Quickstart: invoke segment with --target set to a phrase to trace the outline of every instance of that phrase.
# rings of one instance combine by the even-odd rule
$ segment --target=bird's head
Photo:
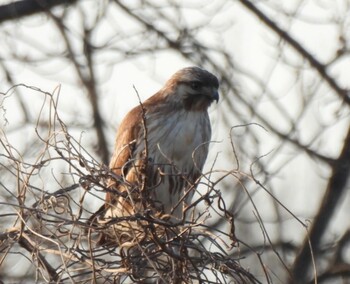
[[[176,72],[167,82],[164,88],[171,94],[170,99],[176,100],[177,102],[181,101],[182,106],[187,110],[196,111],[207,110],[207,109],[213,101],[219,101],[218,87],[219,89],[219,82],[216,76],[205,70],[198,67],[187,67]]]

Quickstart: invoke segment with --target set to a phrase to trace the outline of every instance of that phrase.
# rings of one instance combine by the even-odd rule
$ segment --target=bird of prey
[[[99,223],[107,224],[109,229],[103,233],[102,244],[107,240],[115,239],[119,244],[130,238],[130,230],[135,227],[140,216],[157,216],[161,218],[165,216],[172,222],[179,222],[184,219],[185,208],[189,205],[202,171],[208,152],[209,143],[211,139],[211,127],[207,109],[213,101],[218,101],[219,97],[218,92],[219,82],[216,76],[199,67],[187,67],[176,72],[157,93],[131,110],[122,121],[117,132],[114,150],[109,166],[113,176],[109,182],[105,202],[98,212],[89,219],[97,219],[98,214]]]

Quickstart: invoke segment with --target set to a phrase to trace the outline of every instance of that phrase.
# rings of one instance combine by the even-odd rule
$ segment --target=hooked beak
[[[213,91],[212,95],[212,99],[216,101],[217,104],[219,100],[219,94],[217,90],[216,90],[214,91]]]

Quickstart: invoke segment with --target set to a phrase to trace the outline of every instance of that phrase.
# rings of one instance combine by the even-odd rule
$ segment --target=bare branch
[[[313,68],[318,71],[319,74],[329,85],[342,100],[350,106],[350,100],[349,91],[340,87],[338,83],[329,75],[327,70],[327,66],[321,63],[313,56],[296,40],[288,33],[281,28],[270,18],[266,15],[251,2],[248,0],[239,0],[242,4],[252,12],[264,23],[272,30],[276,33],[291,46],[302,56],[306,59]]]
[[[337,160],[332,166],[331,176],[329,180],[328,185],[318,212],[312,224],[309,238],[317,256],[317,252],[320,248],[320,241],[324,236],[329,224],[333,217],[347,187],[347,183],[349,179],[350,173],[350,127],[344,142],[344,146]],[[307,279],[307,273],[309,269],[311,261],[311,256],[307,237],[294,263],[293,270],[294,277],[297,282],[305,282]]]
[[[27,16],[42,12],[46,12],[50,9],[56,6],[63,5],[69,5],[73,4],[78,0],[20,0],[22,1],[17,1],[7,4],[0,6],[0,22],[18,19]]]

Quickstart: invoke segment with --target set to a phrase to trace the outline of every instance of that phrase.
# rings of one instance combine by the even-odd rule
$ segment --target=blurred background
[[[7,231],[16,221],[5,214],[18,211],[18,176],[12,169],[14,161],[8,157],[20,157],[23,164],[23,172],[32,170],[46,146],[39,137],[55,126],[50,122],[52,103],[45,94],[50,94],[58,104],[54,107],[70,133],[97,164],[108,164],[113,148],[115,133],[123,116],[141,100],[146,99],[160,89],[167,79],[179,69],[194,65],[202,67],[216,75],[220,81],[220,101],[209,108],[214,137],[205,171],[214,171],[210,179],[218,181],[224,171],[233,171],[246,179],[244,188],[237,176],[229,176],[216,185],[221,192],[235,219],[236,237],[251,248],[245,251],[242,247],[242,265],[263,283],[350,283],[350,198],[349,187],[350,161],[350,93],[350,0],[224,0],[184,1],[168,0],[98,1],[80,0],[41,1],[27,0],[23,1],[0,1],[0,140],[0,204],[3,221],[0,221],[0,231]],[[46,165],[31,181],[43,191],[58,190],[57,184],[66,185],[71,184],[71,176],[66,175],[68,164]],[[19,265],[25,268],[21,274],[10,256],[1,251],[0,279],[15,279],[19,282],[25,279],[35,279],[30,263],[23,260]],[[102,200],[91,196],[88,205],[92,212],[102,204]],[[208,221],[211,226],[224,226],[214,217]],[[26,199],[23,204],[30,204],[36,200]],[[266,270],[261,270],[261,262]]]

